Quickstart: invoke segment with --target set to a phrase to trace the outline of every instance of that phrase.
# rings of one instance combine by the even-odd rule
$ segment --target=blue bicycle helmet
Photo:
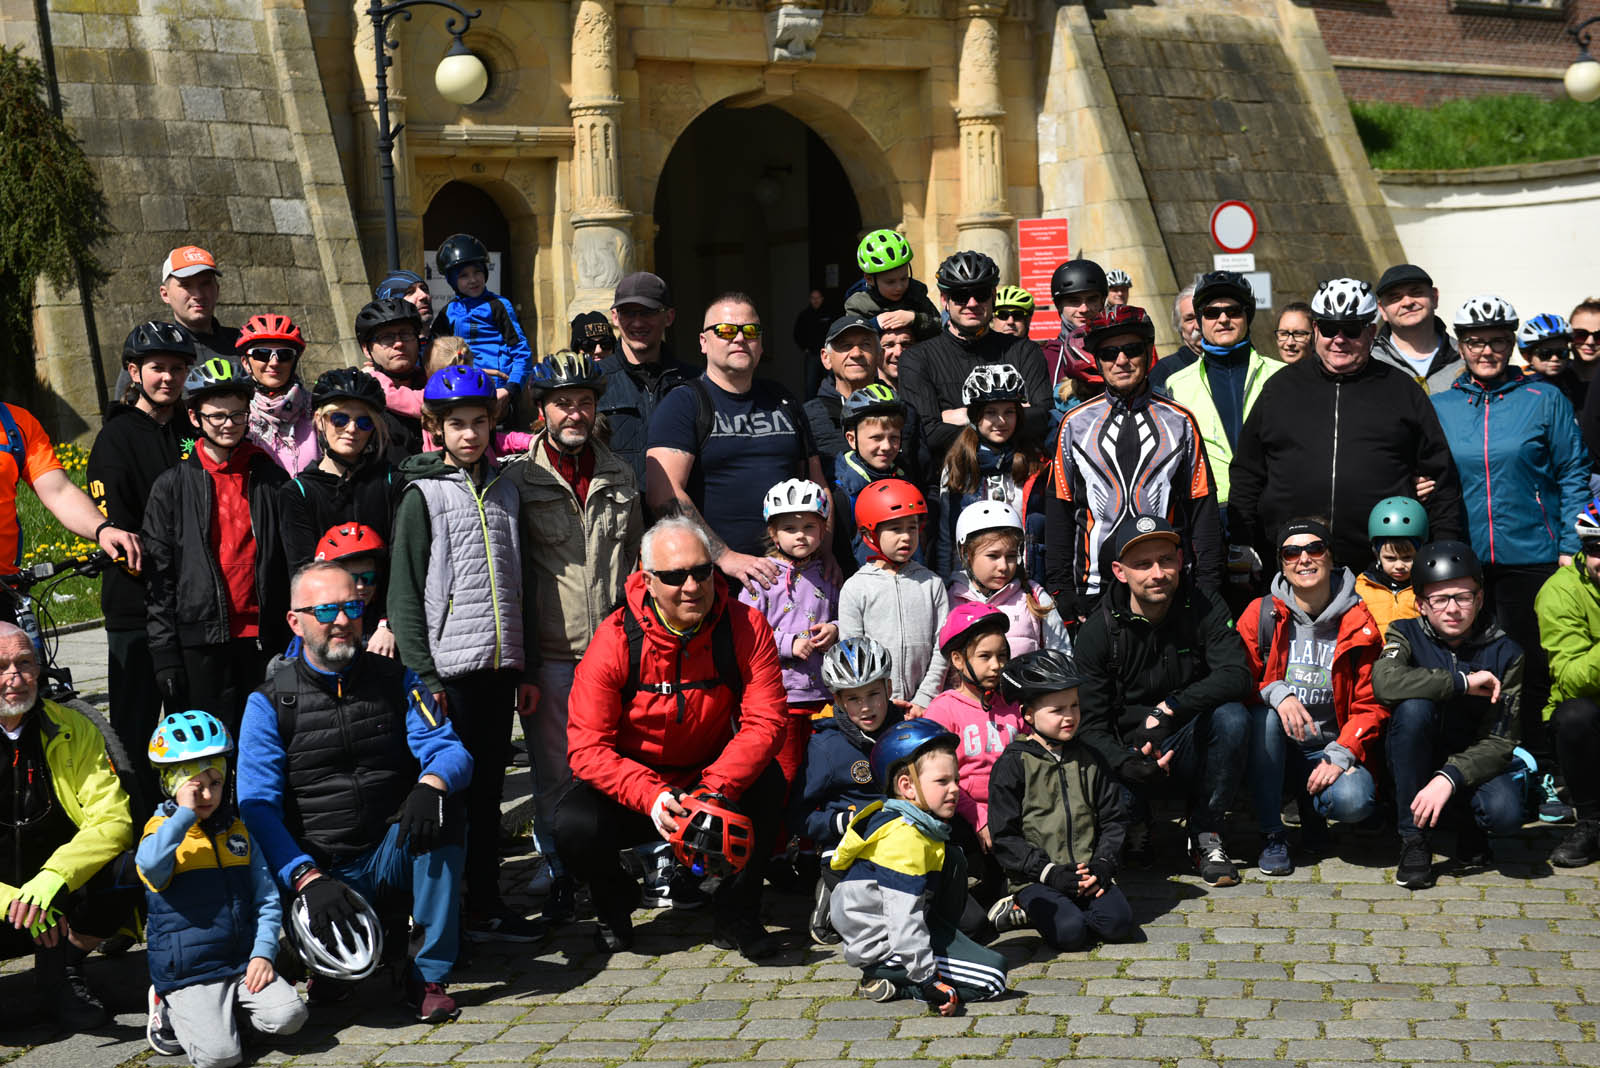
[[[458,405],[475,404],[493,406],[496,399],[496,389],[488,375],[477,367],[461,365],[454,365],[440,369],[429,378],[424,390],[424,402],[429,411],[440,412]]]
[[[874,745],[869,756],[869,763],[875,780],[884,784],[886,793],[892,791],[893,787],[890,773],[899,766],[913,760],[925,750],[938,746],[949,746],[953,751],[959,744],[958,737],[938,723],[924,717],[895,724],[885,736]]]
[[[1531,317],[1517,330],[1517,341],[1519,349],[1526,350],[1547,341],[1558,339],[1570,341],[1572,333],[1569,322],[1559,314],[1546,313]]]
[[[179,763],[228,753],[234,748],[226,727],[216,717],[202,710],[190,710],[163,716],[149,742],[148,755],[152,764],[158,765]]]
[[[403,299],[408,291],[415,285],[424,281],[421,275],[407,270],[394,270],[375,286],[374,300]]]

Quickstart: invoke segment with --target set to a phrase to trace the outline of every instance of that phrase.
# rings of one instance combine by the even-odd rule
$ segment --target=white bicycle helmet
[[[829,514],[830,504],[829,493],[809,480],[789,479],[775,485],[767,491],[763,501],[763,518],[768,522],[776,515],[801,513],[815,514],[826,520]]]
[[[1559,339],[1569,343],[1571,339],[1571,328],[1567,319],[1556,313],[1544,313],[1532,317],[1521,325],[1517,332],[1517,342],[1520,349],[1528,349],[1547,341]]]
[[[1127,272],[1120,269],[1111,269],[1106,272],[1106,279],[1108,288],[1131,287],[1131,279]]]
[[[1518,314],[1511,304],[1500,297],[1490,294],[1482,294],[1467,300],[1455,314],[1453,325],[1457,332],[1463,329],[1503,328],[1515,331],[1519,324]]]
[[[1574,524],[1575,531],[1581,543],[1585,543],[1600,540],[1600,496],[1589,502],[1579,513],[1576,518]]]
[[[962,389],[963,405],[970,408],[976,405],[1010,401],[1020,403],[1026,401],[1026,390],[1022,376],[1012,364],[985,364],[974,368],[965,379]]]
[[[297,896],[291,904],[285,930],[297,954],[313,973],[329,978],[350,981],[364,979],[375,971],[382,957],[383,937],[381,924],[371,905],[352,889],[349,894],[360,903],[360,913],[351,924],[334,926],[335,940],[340,948],[332,949],[311,931],[304,895]]]
[[[1314,318],[1318,320],[1339,321],[1371,320],[1377,313],[1378,307],[1371,285],[1366,282],[1352,278],[1337,278],[1321,282],[1311,301]]]
[[[890,677],[892,670],[892,658],[888,651],[872,638],[863,636],[842,639],[825,653],[821,671],[822,681],[835,694],[842,690],[859,688]]]
[[[956,526],[956,541],[958,546],[964,546],[970,537],[976,534],[992,530],[1011,530],[1021,534],[1025,529],[1016,512],[1007,502],[981,500],[968,505],[959,515]]]

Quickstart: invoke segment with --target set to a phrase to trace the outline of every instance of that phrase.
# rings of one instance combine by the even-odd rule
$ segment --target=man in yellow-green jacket
[[[1549,700],[1544,710],[1576,816],[1576,826],[1550,855],[1552,865],[1577,868],[1600,859],[1600,722],[1600,499],[1586,505],[1576,522],[1581,548],[1574,560],[1551,576],[1536,595],[1535,610],[1539,623],[1541,644],[1547,653],[1551,680]]]
[[[0,624],[0,910],[0,960],[33,953],[41,1011],[70,1031],[88,1030],[105,1023],[107,1012],[86,984],[81,971],[85,954],[129,922],[141,896],[135,880],[118,876],[134,839],[129,800],[107,756],[104,739],[95,725],[76,710],[41,699],[38,690],[40,664],[35,649],[23,631],[11,624]]]

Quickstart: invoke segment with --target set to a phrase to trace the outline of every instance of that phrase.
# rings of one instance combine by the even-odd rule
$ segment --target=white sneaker
[[[147,992],[148,1017],[146,1034],[149,1046],[156,1053],[163,1056],[173,1056],[182,1055],[184,1051],[173,1030],[168,1017],[166,1004],[151,984]]]

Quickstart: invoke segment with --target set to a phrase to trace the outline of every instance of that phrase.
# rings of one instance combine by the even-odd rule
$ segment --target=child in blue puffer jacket
[[[436,337],[453,335],[462,339],[473,354],[473,365],[489,373],[496,381],[498,398],[504,403],[520,396],[533,361],[530,347],[510,300],[487,289],[489,254],[482,242],[468,234],[455,234],[440,245],[435,264],[457,295],[435,317],[432,333]]]

